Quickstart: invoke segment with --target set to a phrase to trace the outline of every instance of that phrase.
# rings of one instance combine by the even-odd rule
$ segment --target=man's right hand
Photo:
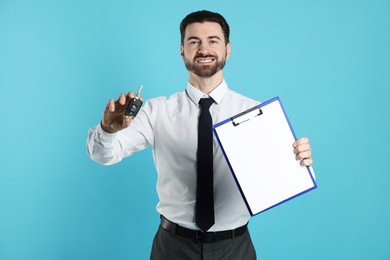
[[[108,102],[106,108],[104,112],[102,121],[101,122],[101,126],[104,131],[108,133],[115,133],[128,127],[132,121],[131,117],[125,116],[124,114],[127,106],[131,99],[135,98],[134,92],[129,92],[126,96],[123,92],[116,101],[111,98]],[[139,99],[143,101],[142,97]]]

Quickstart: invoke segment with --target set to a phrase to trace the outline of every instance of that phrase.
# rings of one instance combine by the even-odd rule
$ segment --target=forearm
[[[124,156],[123,157],[123,152],[120,147],[118,137],[118,133],[111,134],[107,133],[103,130],[99,124],[89,130],[88,138],[87,143],[87,152],[91,159],[102,164],[107,165],[111,165],[120,162]]]
[[[106,132],[102,129],[100,124],[90,129],[89,131],[87,143],[87,151],[91,159],[105,165],[111,165],[119,162],[124,158],[144,149],[153,143],[153,135],[151,126],[147,117],[143,110],[141,110],[138,116],[132,124],[127,128],[112,134]]]
[[[153,124],[156,113],[153,113],[150,103],[146,102],[144,107],[142,107],[136,118],[132,120],[129,126],[121,130],[114,133],[108,133],[103,130],[101,124],[97,125],[89,130],[87,145],[87,151],[91,159],[105,165],[111,165],[119,162],[124,158],[144,149],[150,145],[153,145],[154,141]]]

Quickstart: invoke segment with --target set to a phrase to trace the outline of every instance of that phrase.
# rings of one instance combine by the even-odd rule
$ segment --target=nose
[[[204,55],[209,54],[209,51],[207,46],[205,45],[207,44],[201,43],[200,43],[198,47],[197,53],[200,54]]]

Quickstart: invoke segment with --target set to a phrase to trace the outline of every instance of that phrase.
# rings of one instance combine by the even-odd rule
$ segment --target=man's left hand
[[[299,160],[301,165],[304,166],[312,166],[313,162],[312,157],[312,153],[308,138],[304,137],[297,140],[293,143],[294,151],[295,156],[296,154],[296,160]]]

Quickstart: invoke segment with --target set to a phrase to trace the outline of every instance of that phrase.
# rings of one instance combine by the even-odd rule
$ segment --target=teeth
[[[203,59],[205,60],[201,59],[203,60],[198,60],[199,63],[206,63],[214,61],[211,59]]]

